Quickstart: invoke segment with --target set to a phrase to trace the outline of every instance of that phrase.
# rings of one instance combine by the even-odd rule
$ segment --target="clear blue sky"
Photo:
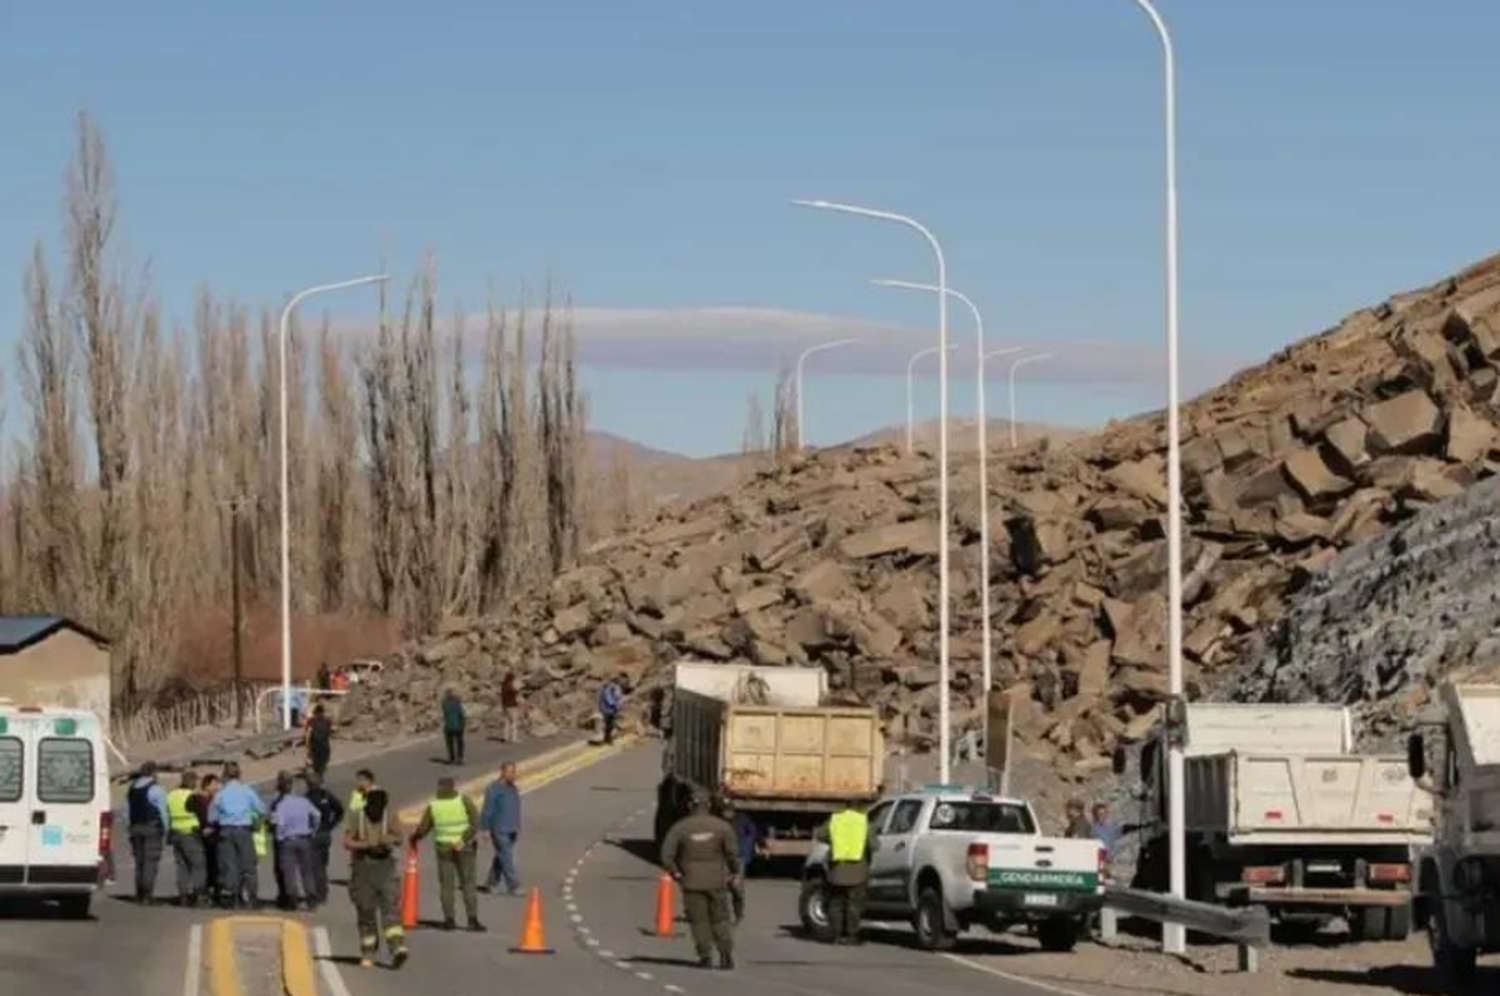
[[[137,263],[149,261],[167,314],[186,320],[198,285],[265,306],[303,284],[365,272],[383,255],[408,275],[430,247],[438,256],[444,294],[479,307],[493,284],[507,296],[551,278],[582,307],[599,310],[599,333],[633,309],[768,308],[790,313],[781,324],[726,329],[705,318],[704,335],[764,337],[763,354],[736,352],[716,368],[711,350],[663,371],[658,343],[622,368],[616,350],[585,372],[599,426],[657,445],[701,454],[736,446],[746,391],[769,386],[776,361],[809,339],[811,315],[879,322],[925,345],[931,302],[863,286],[869,276],[931,277],[926,249],[905,230],[785,208],[793,195],[850,199],[906,211],[927,220],[946,241],[952,280],[986,306],[993,342],[1054,343],[1064,357],[1025,399],[1029,416],[1084,423],[1159,403],[1160,385],[1132,374],[1105,385],[1086,357],[1148,355],[1160,345],[1160,55],[1147,23],[1129,0],[819,1],[722,4],[683,0],[503,2],[7,3],[0,7],[0,218],[0,355],[11,370],[26,252],[36,234],[55,242],[74,111],[87,106],[107,131],[119,175],[124,243]],[[1490,0],[1162,0],[1180,55],[1184,338],[1199,382],[1330,324],[1347,311],[1500,250],[1500,129],[1494,128],[1500,5]],[[902,416],[900,378],[869,370],[855,377],[820,376],[808,391],[813,438],[849,436]],[[359,320],[369,303],[357,295],[326,303],[341,320]]]

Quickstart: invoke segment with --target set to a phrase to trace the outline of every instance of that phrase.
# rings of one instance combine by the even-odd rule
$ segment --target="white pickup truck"
[[[883,799],[869,813],[873,855],[865,908],[870,921],[911,921],[921,946],[929,950],[951,949],[960,933],[977,924],[998,932],[1018,922],[1035,922],[1041,946],[1052,951],[1069,951],[1083,933],[1087,917],[1103,905],[1105,859],[1102,847],[1095,840],[1042,837],[1029,804],[950,786],[939,786]],[[816,843],[805,864],[799,911],[804,928],[815,937],[829,937],[824,885],[829,856],[827,843]]]

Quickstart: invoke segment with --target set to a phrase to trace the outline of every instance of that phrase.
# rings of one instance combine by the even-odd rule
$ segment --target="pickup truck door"
[[[909,910],[911,905],[910,886],[916,834],[922,822],[922,813],[926,799],[903,799],[896,801],[886,826],[875,842],[868,893],[868,903],[876,906]]]

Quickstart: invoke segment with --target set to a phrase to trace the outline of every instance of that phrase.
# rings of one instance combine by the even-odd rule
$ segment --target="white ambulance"
[[[17,705],[0,699],[0,897],[55,900],[67,916],[87,917],[93,896],[103,880],[112,831],[111,799],[104,730],[96,714],[85,710]]]

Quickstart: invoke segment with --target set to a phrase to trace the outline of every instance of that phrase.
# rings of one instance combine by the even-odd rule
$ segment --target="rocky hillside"
[[[520,667],[531,704],[556,723],[578,723],[590,710],[594,686],[606,674],[623,674],[641,692],[663,681],[667,664],[681,657],[825,667],[841,692],[881,706],[892,742],[920,750],[931,742],[936,711],[936,486],[930,457],[903,457],[893,448],[825,451],[758,477],[731,494],[706,499],[591,553],[587,561],[505,619],[463,621],[401,655],[405,665],[373,692],[365,714],[409,729],[433,726],[437,690],[452,683],[480,707],[494,701],[503,668]],[[1257,639],[1345,548],[1365,542],[1494,472],[1500,353],[1500,256],[1429,288],[1399,295],[1277,355],[1190,404],[1185,414],[1185,484],[1190,534],[1185,549],[1188,679],[1203,691],[1259,652]],[[1160,416],[1133,420],[1061,445],[1042,441],[993,458],[988,491],[994,532],[991,554],[997,681],[1016,701],[1023,744],[1070,776],[1103,769],[1113,744],[1141,736],[1165,687],[1165,438]],[[972,463],[954,468],[954,712],[961,722],[977,722],[979,655],[977,491]]]

